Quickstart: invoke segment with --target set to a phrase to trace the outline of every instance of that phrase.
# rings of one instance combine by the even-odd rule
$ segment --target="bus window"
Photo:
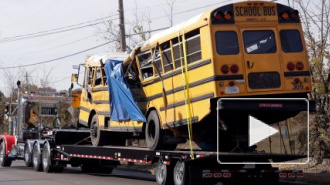
[[[172,41],[173,49],[174,58],[175,68],[177,68],[181,67],[181,59],[183,59],[183,54],[182,41],[182,37],[180,37],[180,43],[178,42],[178,38],[174,38]]]
[[[244,45],[246,53],[251,54],[274,53],[276,52],[276,48],[275,37],[274,32],[270,30],[259,30],[257,31],[244,31],[243,33]]]
[[[92,67],[89,67],[88,74],[88,85],[91,86],[92,86],[94,70]]]
[[[100,67],[96,67],[95,70],[96,71],[95,78],[94,86],[97,86],[102,85],[102,80],[101,71]]]
[[[145,79],[152,77],[153,75],[152,59],[151,54],[150,52],[146,52],[148,53],[144,53],[140,55],[139,56],[140,68],[141,70],[142,78]]]
[[[301,36],[298,30],[282,30],[280,31],[280,35],[282,50],[287,53],[296,52],[301,52],[303,49],[302,45]]]
[[[159,49],[156,49],[155,58],[155,62],[156,66],[160,73],[161,75],[163,72],[162,66],[161,62]],[[152,51],[154,51],[151,53],[155,53],[154,52],[155,47]],[[158,75],[157,72],[156,75]]]
[[[195,62],[199,60],[201,60],[201,47],[200,34],[200,30],[198,29],[193,31],[192,31],[186,34],[185,37],[186,41],[187,63],[189,64]]]
[[[165,73],[169,71],[173,70],[173,63],[171,53],[170,42],[165,42],[167,43],[164,43],[160,45],[162,52],[162,58],[164,66],[164,69]]]
[[[102,66],[101,71],[104,85],[107,85],[107,78],[105,72],[105,68],[103,67]]]
[[[223,55],[235,55],[239,53],[239,48],[237,35],[235,31],[220,31],[216,32],[216,46],[218,54]]]

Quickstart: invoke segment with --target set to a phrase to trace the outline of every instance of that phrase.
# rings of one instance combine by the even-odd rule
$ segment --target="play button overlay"
[[[249,145],[250,147],[267,138],[279,132],[277,131],[279,130],[272,128],[274,127],[269,126],[265,123],[261,121],[250,115],[249,118]]]
[[[217,162],[221,165],[244,165],[248,164],[269,165],[289,164],[292,165],[307,164],[309,160],[309,121],[310,107],[314,108],[307,99],[303,98],[221,98],[217,100],[217,130]]]

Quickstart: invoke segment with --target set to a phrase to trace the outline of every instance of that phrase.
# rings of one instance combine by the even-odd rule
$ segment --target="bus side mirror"
[[[77,83],[78,79],[78,74],[72,74],[71,79],[71,83]]]

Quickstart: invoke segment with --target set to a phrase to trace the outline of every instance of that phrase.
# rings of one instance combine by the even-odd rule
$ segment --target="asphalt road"
[[[63,173],[52,173],[48,174],[43,172],[36,172],[31,168],[25,166],[23,161],[14,161],[10,168],[4,168],[0,167],[0,185],[65,185],[155,185],[155,178],[153,175],[142,172],[137,172],[129,170],[115,169],[111,175],[105,174],[85,174],[81,172],[80,168],[74,168],[70,167],[66,168]],[[308,185],[305,183],[289,183],[281,182],[280,185]]]
[[[127,171],[117,169],[113,171],[112,175],[94,174],[85,174],[81,172],[80,168],[73,168],[67,167],[63,173],[53,173],[49,174],[42,172],[35,172],[32,168],[26,167],[22,161],[14,161],[11,168],[4,168],[0,167],[0,185],[62,185],[60,184],[67,185],[155,185],[155,177],[149,174],[138,172]]]

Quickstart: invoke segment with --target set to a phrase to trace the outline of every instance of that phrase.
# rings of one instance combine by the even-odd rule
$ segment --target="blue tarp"
[[[124,78],[124,74],[122,66],[124,61],[112,60],[108,59],[105,63],[105,72],[106,74],[109,93],[110,109],[110,119],[114,121],[125,121],[129,120],[146,122],[146,119],[134,99],[127,82]]]

